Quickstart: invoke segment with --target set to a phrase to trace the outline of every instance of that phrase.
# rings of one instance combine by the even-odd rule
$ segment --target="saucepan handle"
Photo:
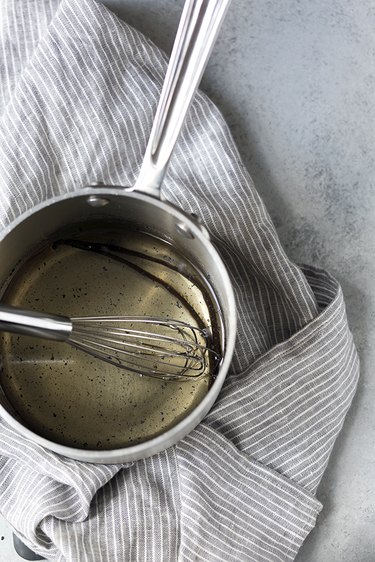
[[[160,199],[160,188],[179,134],[182,128],[185,118],[206,66],[218,33],[231,0],[187,0],[185,3],[160,98],[146,151],[138,178],[134,186],[134,190],[146,192]]]

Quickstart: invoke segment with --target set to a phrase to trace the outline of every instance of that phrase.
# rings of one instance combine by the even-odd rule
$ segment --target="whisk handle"
[[[70,319],[63,316],[41,313],[3,304],[0,304],[0,331],[32,336],[47,339],[61,341],[67,341],[72,331],[72,323]]]

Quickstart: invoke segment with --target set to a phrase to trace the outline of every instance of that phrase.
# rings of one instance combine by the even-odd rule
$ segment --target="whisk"
[[[206,328],[200,328],[179,320],[165,318],[136,316],[104,316],[71,318],[26,310],[11,306],[0,304],[0,331],[9,332],[65,342],[99,359],[125,370],[145,376],[171,381],[177,381],[198,379],[206,373],[209,365],[217,366],[220,361],[220,355],[210,347],[211,342],[210,331]]]

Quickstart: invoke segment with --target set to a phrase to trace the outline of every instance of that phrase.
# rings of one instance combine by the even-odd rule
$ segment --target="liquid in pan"
[[[5,395],[24,423],[35,432],[53,441],[78,448],[97,449],[114,449],[146,441],[162,433],[175,425],[193,410],[206,394],[215,374],[215,365],[209,361],[203,377],[198,380],[179,382],[167,382],[126,372],[58,342],[2,333],[0,343],[3,362],[0,378]],[[208,282],[187,259],[183,258],[169,243],[150,234],[127,230],[118,225],[99,229],[92,225],[86,225],[78,231],[65,232],[39,250],[18,269],[11,279],[2,300],[11,305],[70,316],[93,315],[140,315],[169,317],[212,330],[214,347],[220,353],[221,322],[220,314]]]

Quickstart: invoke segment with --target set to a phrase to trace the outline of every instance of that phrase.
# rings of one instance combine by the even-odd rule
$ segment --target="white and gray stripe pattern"
[[[78,562],[151,562],[224,561],[291,562],[314,523],[321,506],[314,495],[351,402],[358,377],[358,360],[348,326],[340,287],[327,273],[308,266],[301,268],[287,259],[265,208],[243,166],[226,125],[216,107],[201,93],[195,100],[163,186],[166,198],[202,216],[230,270],[238,304],[239,328],[234,364],[216,404],[204,421],[178,445],[151,458],[128,465],[94,466],[60,457],[26,440],[0,421],[0,510],[28,545],[51,560]],[[165,56],[144,37],[93,0],[3,0],[1,9],[0,100],[0,224],[2,228],[30,207],[54,194],[75,190],[92,181],[128,185],[134,183],[142,159],[166,66]]]

